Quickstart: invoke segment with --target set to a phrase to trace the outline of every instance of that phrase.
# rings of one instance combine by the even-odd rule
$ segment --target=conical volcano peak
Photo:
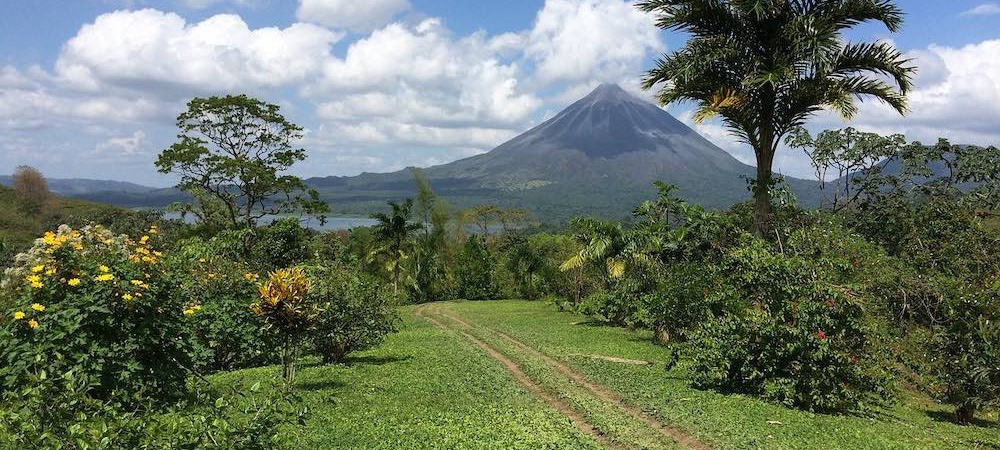
[[[631,102],[640,101],[640,99],[626,91],[618,85],[613,83],[602,83],[595,88],[592,92],[582,99],[584,101],[594,102],[605,101],[626,101]]]
[[[530,131],[523,136],[532,148],[548,147],[579,150],[589,157],[613,157],[621,154],[638,151],[656,151],[664,146],[666,140],[684,139],[688,138],[702,140],[695,132],[654,104],[627,92],[616,84],[601,84],[585,97],[574,103],[543,124]]]

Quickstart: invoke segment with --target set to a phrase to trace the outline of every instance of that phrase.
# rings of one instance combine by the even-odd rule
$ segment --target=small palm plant
[[[318,314],[318,308],[309,298],[309,282],[304,271],[298,267],[273,271],[267,280],[259,286],[260,300],[251,305],[251,310],[265,321],[267,327],[279,334],[283,340],[282,353],[283,377],[289,384],[295,377],[295,362],[297,358],[299,345],[304,335],[311,329]]]
[[[409,258],[413,244],[412,237],[415,232],[424,226],[409,221],[414,200],[407,198],[403,203],[387,202],[391,209],[391,214],[375,213],[370,216],[378,222],[373,228],[377,243],[377,247],[369,254],[368,259],[372,261],[381,256],[385,261],[385,267],[391,276],[394,296],[398,295],[399,285],[405,264]]]

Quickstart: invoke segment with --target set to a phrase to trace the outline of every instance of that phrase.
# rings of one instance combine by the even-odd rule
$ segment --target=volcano
[[[711,208],[720,208],[749,199],[745,178],[756,176],[754,167],[744,164],[654,104],[630,94],[615,84],[603,84],[550,119],[486,153],[445,164],[421,169],[435,191],[460,208],[488,202],[529,209],[542,219],[563,219],[576,215],[590,215],[618,218],[627,217],[636,204],[656,194],[651,182],[661,180],[677,186],[680,198]],[[410,170],[395,173],[309,179],[307,183],[321,190],[337,212],[366,212],[385,200],[413,195],[414,187]],[[815,182],[789,178],[788,182],[804,204],[813,201],[817,190]]]

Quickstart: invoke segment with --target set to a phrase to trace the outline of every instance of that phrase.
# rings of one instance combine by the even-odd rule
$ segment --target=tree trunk
[[[657,324],[655,328],[654,339],[655,343],[663,345],[669,343],[671,339],[669,331],[667,330],[665,326],[661,324]]]
[[[400,276],[400,272],[399,263],[397,262],[394,268],[393,273],[393,291],[394,297],[398,297],[398,284]]]
[[[754,191],[754,214],[752,231],[755,236],[763,238],[770,236],[772,216],[771,193],[772,172],[773,152],[769,148],[765,147],[756,151],[757,159],[757,174],[756,183]]]
[[[956,416],[956,421],[962,425],[966,425],[970,423],[974,418],[975,413],[977,408],[973,405],[969,404],[963,404],[957,408],[955,412]]]

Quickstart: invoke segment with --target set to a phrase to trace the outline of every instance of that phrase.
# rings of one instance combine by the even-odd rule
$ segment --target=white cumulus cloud
[[[239,16],[227,14],[216,15],[197,23],[188,23],[180,15],[151,9],[136,11],[117,11],[101,15],[92,23],[86,25],[64,45],[55,66],[55,74],[64,82],[76,89],[91,91],[104,91],[110,88],[124,88],[155,92],[198,92],[248,90],[292,85],[316,74],[329,54],[331,45],[340,39],[341,35],[318,26],[298,23],[283,29],[275,28],[251,29]]]
[[[108,158],[126,158],[147,155],[149,143],[148,144],[146,133],[139,129],[130,135],[126,136],[111,137],[97,144],[94,150],[90,152],[90,156]]]
[[[301,0],[295,16],[301,21],[320,24],[332,28],[346,28],[356,31],[370,31],[391,22],[394,17],[412,7],[407,0]]]
[[[651,17],[636,9],[631,1],[609,0],[547,0],[537,15],[525,48],[525,55],[536,64],[535,76],[542,82],[567,81],[573,82],[591,80],[608,81],[626,77],[637,78],[641,72],[643,63],[651,51],[662,51],[665,47]]]
[[[369,140],[428,146],[462,146],[489,149],[513,131],[524,126],[541,104],[540,99],[524,91],[519,83],[524,74],[516,63],[501,58],[520,37],[510,34],[489,36],[481,32],[456,38],[438,19],[427,19],[414,25],[391,24],[352,44],[344,57],[331,60],[326,65],[322,79],[307,91],[318,100],[317,113],[320,118],[343,131],[345,139],[357,142]]]
[[[1000,144],[1000,79],[1000,40],[988,40],[981,43],[958,47],[932,45],[927,48],[907,53],[919,70],[915,89],[908,94],[910,111],[903,117],[884,105],[873,102],[862,105],[861,112],[850,124],[859,128],[885,133],[903,133],[910,139],[933,143],[939,137],[947,137],[954,143],[989,145]],[[827,125],[841,127],[846,123],[827,118]]]
[[[1000,6],[996,3],[985,3],[972,8],[961,13],[961,14],[966,16],[971,15],[989,15],[1000,14]]]

